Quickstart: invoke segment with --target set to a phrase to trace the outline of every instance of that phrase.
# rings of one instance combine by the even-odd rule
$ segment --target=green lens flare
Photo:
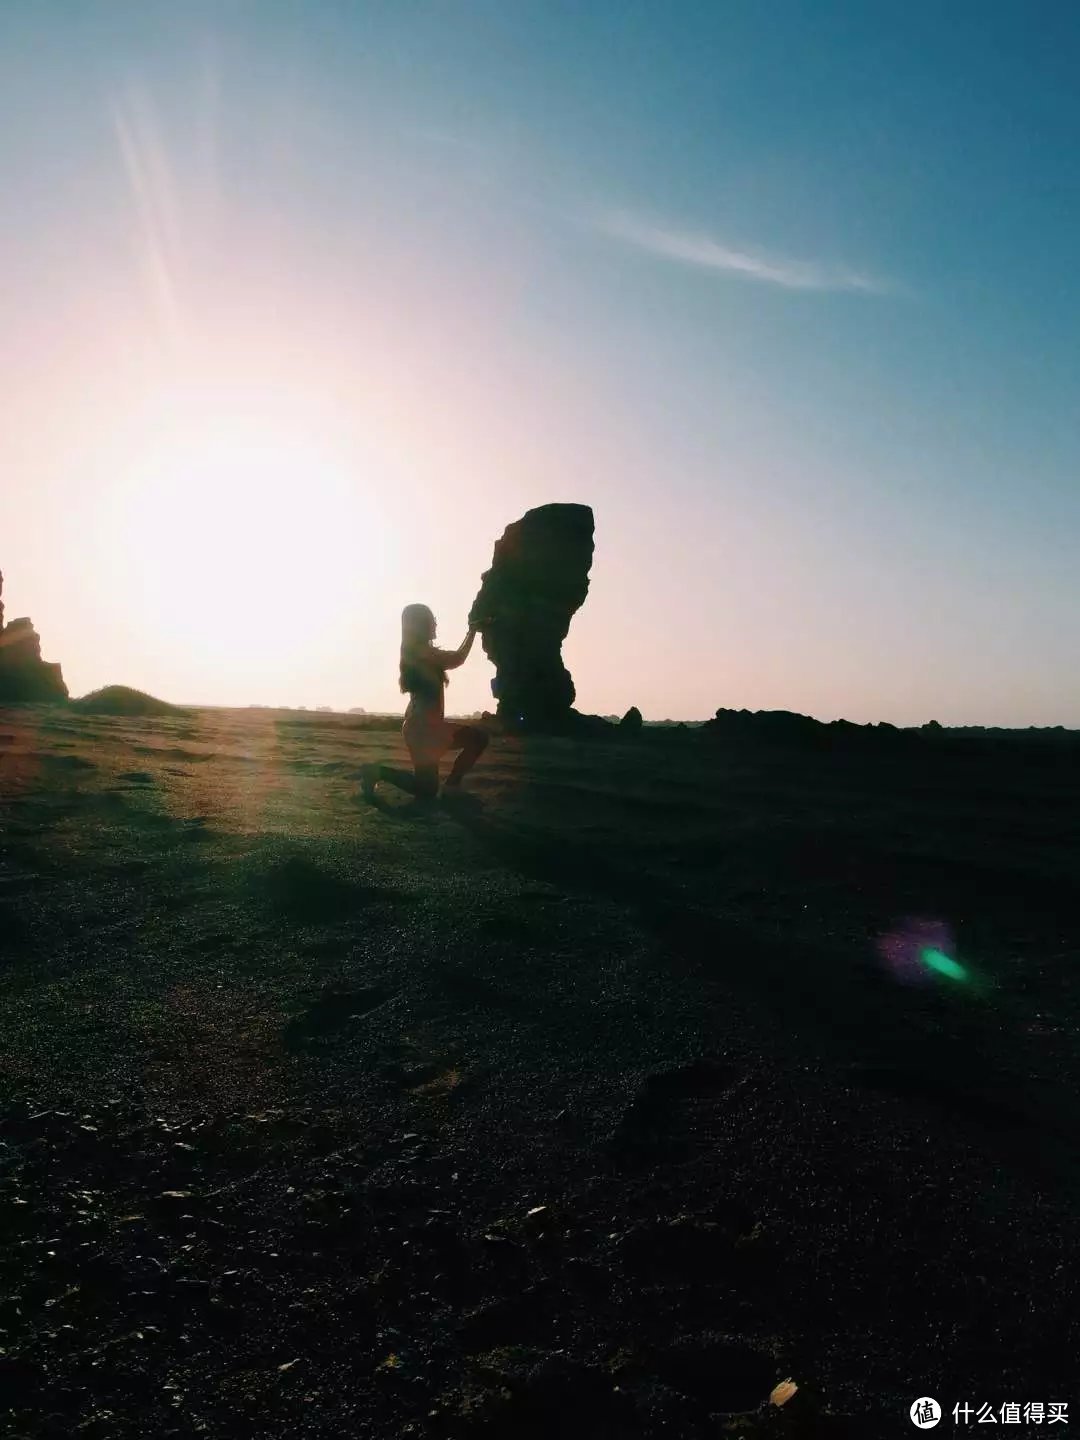
[[[924,947],[919,954],[923,964],[936,972],[956,981],[965,981],[969,978],[965,967],[947,955],[939,949],[932,947]]]

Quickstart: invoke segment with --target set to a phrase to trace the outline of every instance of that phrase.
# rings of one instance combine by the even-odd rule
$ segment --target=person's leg
[[[414,772],[380,763],[366,764],[362,769],[362,787],[365,795],[370,799],[374,794],[375,786],[380,780],[389,783],[418,799],[432,799],[438,792],[438,768],[428,760],[414,760]]]
[[[455,789],[459,787],[462,779],[475,764],[486,748],[489,740],[488,734],[480,728],[471,726],[465,726],[455,729],[451,741],[451,747],[460,750],[443,788]]]
[[[439,777],[438,764],[429,760],[421,762],[416,762],[414,770],[414,787],[412,791],[417,800],[434,800],[437,796],[439,784]]]
[[[363,766],[363,784],[366,793],[371,794],[377,782],[384,781],[408,793],[414,793],[414,777],[412,773],[380,762],[374,762]]]

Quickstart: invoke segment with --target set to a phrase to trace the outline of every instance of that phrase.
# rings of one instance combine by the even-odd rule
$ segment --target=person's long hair
[[[401,620],[401,639],[399,673],[400,690],[411,695],[437,693],[430,668],[417,664],[418,652],[431,643],[436,633],[435,617],[428,606],[421,604],[410,604],[403,609]],[[440,681],[444,686],[447,682],[447,677],[444,671]]]

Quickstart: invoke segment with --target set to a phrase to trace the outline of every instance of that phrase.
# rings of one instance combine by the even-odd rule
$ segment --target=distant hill
[[[186,713],[182,708],[130,687],[115,685],[102,688],[71,702],[72,708],[85,713],[125,715],[178,715]]]

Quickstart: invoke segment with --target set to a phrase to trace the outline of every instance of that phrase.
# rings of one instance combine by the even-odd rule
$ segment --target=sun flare
[[[380,524],[375,475],[358,474],[345,448],[270,399],[241,405],[221,395],[170,407],[132,443],[100,528],[115,580],[139,602],[131,622],[146,644],[175,656],[189,651],[252,680],[271,664],[287,680],[291,661],[307,654],[324,618],[356,613],[372,602],[392,571],[388,529]]]

